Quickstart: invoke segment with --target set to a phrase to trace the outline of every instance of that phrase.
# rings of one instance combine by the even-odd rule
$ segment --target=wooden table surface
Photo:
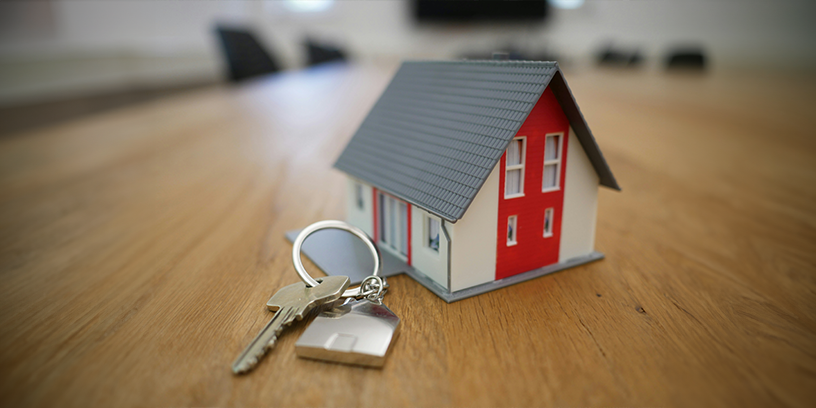
[[[402,331],[384,368],[368,369],[296,358],[293,344],[306,325],[287,330],[277,346],[251,375],[235,377],[228,367],[270,317],[264,303],[277,288],[296,281],[284,232],[318,220],[343,217],[344,176],[330,166],[389,80],[395,66],[350,66],[287,74],[234,87],[219,87],[131,107],[0,140],[0,404],[5,407],[177,406],[815,406],[816,393],[816,82],[813,77],[777,74],[684,75],[566,70],[567,79],[624,191],[600,190],[596,247],[606,259],[448,305],[407,276],[394,277],[385,303],[402,318]]]

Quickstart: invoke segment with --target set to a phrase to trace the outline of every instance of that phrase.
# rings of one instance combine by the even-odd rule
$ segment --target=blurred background
[[[490,58],[496,50],[513,59],[557,60],[567,71],[603,67],[651,72],[679,68],[700,72],[774,70],[813,72],[816,65],[816,2],[804,0],[701,0],[683,1],[661,0],[581,0],[445,2],[418,0],[354,1],[350,0],[198,1],[99,1],[63,0],[12,1],[0,1],[0,134],[8,134],[99,111],[198,88],[336,61],[370,62],[421,59]]]

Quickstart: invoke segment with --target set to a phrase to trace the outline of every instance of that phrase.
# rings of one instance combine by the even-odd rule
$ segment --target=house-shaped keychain
[[[594,249],[598,186],[620,190],[556,62],[506,61],[458,61],[454,62],[404,62],[334,165],[348,175],[347,196],[347,221],[369,233],[382,249],[386,275],[404,271],[449,302],[602,258]],[[304,252],[329,274],[335,274],[317,252],[333,246],[325,242],[322,249],[304,247]]]

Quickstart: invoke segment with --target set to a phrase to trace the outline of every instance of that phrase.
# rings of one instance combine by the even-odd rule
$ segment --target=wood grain
[[[343,217],[343,176],[330,166],[392,75],[394,67],[354,66],[319,69],[164,99],[0,140],[0,402],[4,406],[680,406],[812,406],[816,400],[816,164],[815,79],[804,76],[743,74],[687,76],[616,72],[566,72],[573,90],[624,192],[601,191],[596,247],[607,259],[449,305],[407,277],[394,277],[385,303],[402,318],[402,332],[384,369],[376,370],[296,359],[293,345],[304,325],[291,329],[252,375],[234,377],[228,365],[270,317],[263,304],[277,288],[296,281],[283,232],[322,219]]]

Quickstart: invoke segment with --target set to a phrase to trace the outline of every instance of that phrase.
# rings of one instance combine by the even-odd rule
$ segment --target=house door
[[[392,253],[401,257],[410,264],[410,209],[408,204],[389,195],[377,192],[377,212],[376,216],[377,232],[377,239],[379,245]]]

